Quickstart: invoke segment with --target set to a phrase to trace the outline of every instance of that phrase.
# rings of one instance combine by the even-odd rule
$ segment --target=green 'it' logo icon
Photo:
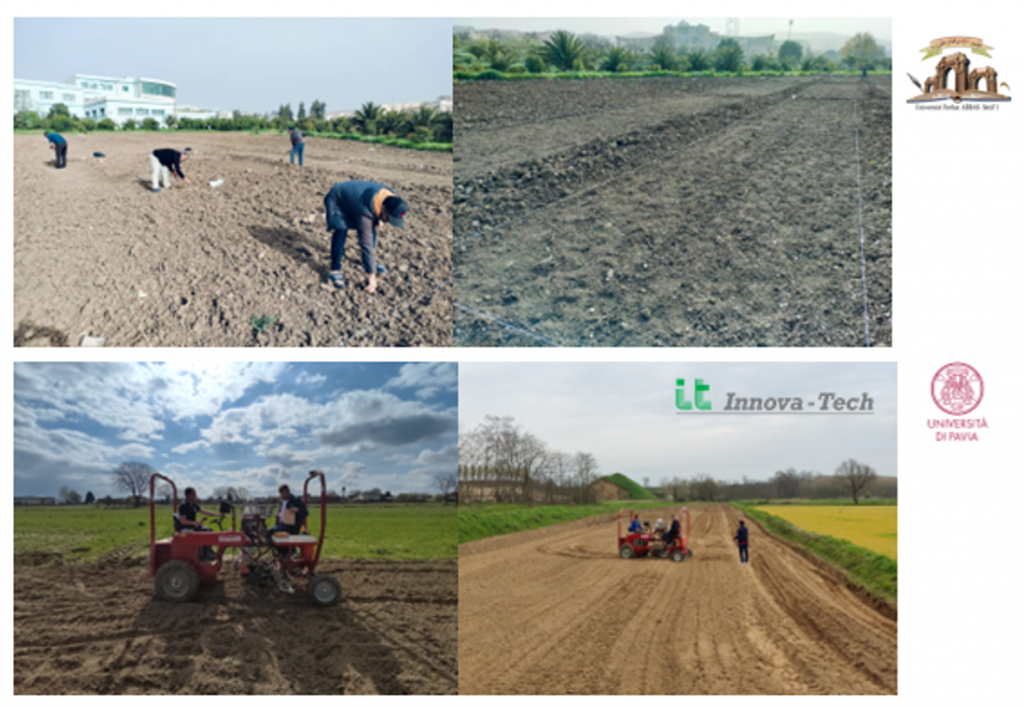
[[[710,386],[704,383],[704,379],[695,379],[695,390],[693,403],[686,398],[685,379],[676,379],[676,385],[675,398],[676,406],[679,410],[688,411],[692,410],[695,404],[697,410],[711,411],[712,405],[710,400],[705,400],[704,394],[710,390]]]

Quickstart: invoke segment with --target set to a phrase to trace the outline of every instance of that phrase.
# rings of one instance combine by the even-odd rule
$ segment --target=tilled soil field
[[[224,583],[202,589],[194,602],[174,605],[154,599],[152,579],[143,568],[100,563],[31,565],[32,558],[17,556],[14,580],[14,694],[455,694],[457,690],[457,570],[455,562],[326,562],[319,569],[333,574],[342,582],[342,602],[331,608],[317,608],[299,591],[294,596],[252,589],[228,571]]]
[[[44,138],[34,135],[14,136],[15,345],[81,345],[84,336],[103,338],[105,346],[451,346],[452,154],[420,152],[349,141],[308,138],[304,168],[288,165],[288,137],[242,133],[123,134],[70,135],[68,168],[55,171]],[[339,291],[327,282],[330,240],[323,214],[323,197],[333,184],[353,178],[389,183],[410,204],[406,229],[383,228],[378,243],[378,259],[392,271],[380,279],[376,295],[366,295],[356,236],[350,232],[343,269],[350,285]],[[194,184],[150,193],[148,154],[157,147],[194,148],[182,169]]]
[[[461,545],[459,567],[459,694],[897,694],[897,622],[851,593],[838,571],[751,525],[750,565],[740,566],[732,539],[742,513],[728,505],[701,505],[692,509],[691,558],[679,563],[653,558],[620,559],[616,552],[614,519],[598,518]],[[644,520],[669,516],[669,509],[642,511]]]
[[[455,344],[467,346],[858,346],[891,344],[891,109],[889,77],[800,77],[787,78],[492,82],[472,82],[456,85],[455,220]]]

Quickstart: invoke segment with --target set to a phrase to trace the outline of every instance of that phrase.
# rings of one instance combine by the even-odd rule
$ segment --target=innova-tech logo
[[[964,418],[981,404],[984,394],[984,382],[979,372],[968,364],[957,362],[944,365],[934,376],[931,383],[931,396],[936,406],[952,418],[928,420],[928,428],[936,430],[936,441],[979,441],[977,430],[989,428],[984,417]]]
[[[867,392],[851,395],[834,392],[819,392],[816,397],[804,399],[800,396],[772,396],[740,394],[735,392],[725,392],[725,404],[717,414],[729,413],[760,414],[874,414],[873,406],[874,402]],[[711,385],[700,378],[694,379],[692,402],[688,397],[686,380],[680,378],[676,380],[675,397],[675,407],[683,413],[695,410],[712,411],[712,402],[710,398]]]

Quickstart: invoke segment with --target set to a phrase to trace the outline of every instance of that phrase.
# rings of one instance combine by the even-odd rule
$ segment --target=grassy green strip
[[[847,541],[806,531],[781,518],[734,501],[734,506],[762,524],[770,532],[803,548],[820,558],[846,571],[852,581],[874,594],[895,602],[897,598],[897,561]]]
[[[833,76],[861,76],[861,71],[835,71],[831,72],[817,71],[751,71],[731,72],[710,70],[697,72],[659,71],[640,71],[618,72],[592,71],[548,73],[506,73],[490,69],[480,72],[453,71],[453,79],[457,81],[500,80],[512,81],[529,80],[617,79],[671,77],[691,78],[698,77],[782,77],[826,75]],[[891,75],[891,71],[868,71],[869,75]]]
[[[317,137],[329,139],[352,140],[369,143],[378,144],[413,150],[443,152],[453,152],[453,143],[422,142],[418,143],[404,138],[395,138],[384,136],[368,136],[352,133],[316,132],[307,132],[307,137]],[[244,133],[253,135],[268,134],[285,135],[284,131],[270,129],[257,131],[248,130],[164,129],[151,131],[142,129],[126,130],[96,130],[85,132],[79,130],[67,131],[67,135],[108,134],[122,134],[145,133],[168,135],[192,133],[215,134]],[[43,135],[45,131],[41,129],[15,129],[13,134],[24,135]]]
[[[605,477],[604,478],[629,492],[630,499],[639,500],[652,500],[655,498],[653,494],[631,479],[620,473],[616,473]]]
[[[426,151],[449,152],[453,151],[453,143],[422,142],[417,143],[407,139],[382,136],[369,136],[353,133],[313,132],[307,132],[306,136],[311,136],[331,139],[352,140],[416,150]]]
[[[327,510],[327,524],[322,556],[328,558],[427,560],[457,558],[456,517],[459,509],[456,505],[431,504],[400,504],[330,505]],[[110,509],[85,506],[18,507],[14,509],[14,554],[37,552],[60,553],[65,563],[95,560],[116,549],[131,545],[135,554],[145,554],[148,550],[150,527],[149,509],[148,505],[138,508]],[[157,511],[157,538],[169,537],[174,530],[169,506],[158,506]],[[310,507],[309,531],[315,535],[319,533],[319,506]]]
[[[528,507],[523,505],[483,503],[475,504],[460,504],[458,516],[458,538],[460,544],[489,537],[529,530],[608,513],[614,513],[625,508],[642,508],[651,506],[651,502],[617,501],[574,506],[540,506]],[[664,505],[663,501],[657,505]]]
[[[898,506],[897,499],[881,498],[859,499],[859,504],[854,504],[851,498],[835,498],[831,499],[780,499],[758,500],[752,499],[741,502],[754,506],[776,505],[783,506],[791,505],[810,506]]]

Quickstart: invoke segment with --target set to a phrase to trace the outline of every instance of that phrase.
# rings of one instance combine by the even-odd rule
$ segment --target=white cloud
[[[327,381],[327,376],[320,374],[310,374],[308,371],[302,370],[296,378],[295,381],[297,385],[303,385],[311,387],[319,385]]]
[[[419,398],[425,400],[443,391],[451,391],[457,389],[458,381],[458,364],[447,362],[430,362],[426,363],[407,363],[401,367],[398,375],[387,382],[384,387],[402,389],[415,388],[419,389],[414,394]]]
[[[172,452],[178,454],[184,454],[197,449],[208,448],[211,444],[205,440],[197,440],[192,442],[179,445],[171,449]]]

